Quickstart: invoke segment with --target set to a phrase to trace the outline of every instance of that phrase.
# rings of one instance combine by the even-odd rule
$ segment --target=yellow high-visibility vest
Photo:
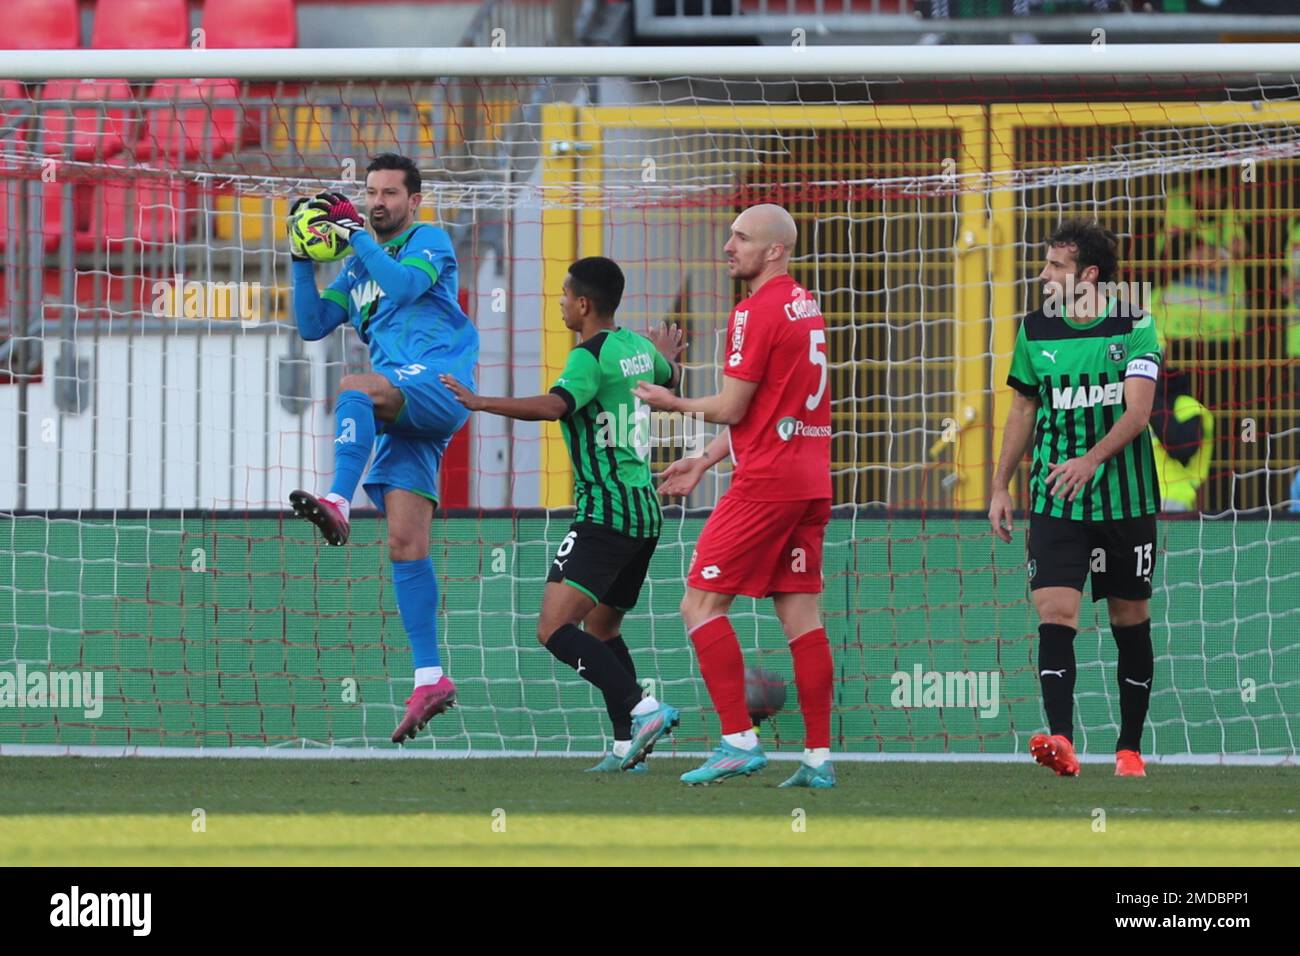
[[[1200,446],[1185,465],[1168,454],[1153,431],[1153,451],[1158,476],[1162,502],[1179,506],[1183,510],[1195,510],[1198,490],[1208,476],[1210,461],[1213,449],[1214,422],[1212,413],[1191,395],[1179,395],[1175,402],[1173,412],[1175,421],[1186,422],[1199,414],[1202,422],[1203,434]]]

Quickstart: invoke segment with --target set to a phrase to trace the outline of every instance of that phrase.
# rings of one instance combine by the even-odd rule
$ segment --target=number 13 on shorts
[[[1150,576],[1153,566],[1153,543],[1148,542],[1134,547],[1134,551],[1136,556],[1136,565],[1135,576],[1143,578]]]

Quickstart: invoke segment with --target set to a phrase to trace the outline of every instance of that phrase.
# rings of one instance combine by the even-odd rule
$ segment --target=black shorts
[[[1028,568],[1031,591],[1046,587],[1069,587],[1082,593],[1085,579],[1091,574],[1093,601],[1111,597],[1129,600],[1145,600],[1151,597],[1156,554],[1156,516],[1110,521],[1082,521],[1051,517],[1034,513],[1029,517],[1028,550]]]
[[[558,548],[547,578],[547,582],[565,582],[588,594],[594,601],[626,612],[635,606],[659,538],[635,538],[624,535],[606,526],[585,522],[573,524]]]

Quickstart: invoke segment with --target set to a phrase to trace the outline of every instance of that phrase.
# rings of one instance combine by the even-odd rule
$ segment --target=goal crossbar
[[[1020,76],[1266,74],[1289,74],[1300,71],[1300,43],[1190,44],[1109,44],[1084,38],[1078,45],[850,46],[582,48],[580,57],[563,47],[299,49],[0,51],[0,76],[16,80],[110,77],[144,81],[172,77],[295,80],[319,76],[324,63],[332,80],[399,78],[544,76],[563,77],[632,76],[659,78],[700,74],[721,77]]]

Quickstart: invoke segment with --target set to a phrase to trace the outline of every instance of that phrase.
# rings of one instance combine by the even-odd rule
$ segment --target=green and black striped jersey
[[[659,536],[662,518],[649,467],[650,409],[633,396],[632,390],[640,380],[665,385],[672,378],[672,366],[647,338],[621,327],[599,332],[573,349],[561,374],[550,391],[564,399],[569,408],[561,423],[573,468],[576,511],[575,520],[602,524],[630,537],[649,538]]]
[[[1045,482],[1051,466],[1084,454],[1106,435],[1124,411],[1124,378],[1134,375],[1156,380],[1162,360],[1162,346],[1151,316],[1131,309],[1119,316],[1113,298],[1102,316],[1083,325],[1060,316],[1049,316],[1041,309],[1025,316],[1017,337],[1007,384],[1039,403],[1030,480],[1030,510],[1034,513],[1075,520],[1098,521],[1132,518],[1155,514],[1160,508],[1158,482],[1149,430],[1144,428],[1132,442],[1098,469],[1087,489],[1081,491],[1073,502],[1049,496]]]

